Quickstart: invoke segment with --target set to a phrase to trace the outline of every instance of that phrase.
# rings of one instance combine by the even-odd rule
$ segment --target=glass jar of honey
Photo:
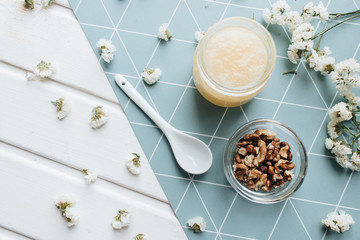
[[[226,107],[232,107],[239,106],[248,102],[255,96],[265,87],[274,68],[276,60],[276,51],[275,44],[271,35],[262,25],[255,21],[247,18],[239,17],[231,17],[223,20],[210,27],[196,49],[194,57],[193,72],[194,81],[197,88],[204,98],[216,105]]]

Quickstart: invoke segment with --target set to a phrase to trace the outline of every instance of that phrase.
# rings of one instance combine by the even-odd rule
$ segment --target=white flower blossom
[[[116,51],[116,47],[114,46],[110,40],[102,39],[101,39],[96,43],[96,47],[100,48],[101,52],[101,57],[104,61],[108,63],[112,60],[113,60],[114,56],[114,52]]]
[[[352,150],[348,147],[345,145],[343,141],[334,141],[334,145],[332,149],[332,153],[336,155],[337,156],[346,156],[350,154],[352,154]]]
[[[283,0],[281,0],[276,2],[272,5],[271,9],[268,9],[266,8],[263,14],[264,20],[268,23],[274,24],[278,24],[284,26],[286,23],[286,18],[285,11],[290,9],[290,6]]]
[[[331,52],[329,48],[328,47],[324,47],[324,49],[320,51],[318,51],[312,50],[311,54],[307,57],[307,61],[310,67],[316,71],[320,72],[323,75],[327,75],[333,71],[334,70],[335,58],[328,56]]]
[[[54,70],[52,64],[43,60],[42,59],[38,65],[34,68],[33,72],[26,72],[26,76],[27,80],[42,80],[51,76],[54,72]]]
[[[127,209],[121,209],[117,211],[119,212],[118,213],[114,218],[111,224],[114,229],[121,229],[128,226],[130,222],[130,219],[131,215],[129,210]]]
[[[157,33],[158,38],[166,41],[170,40],[172,37],[172,36],[169,29],[168,30],[168,25],[167,23],[163,23],[159,28],[158,31],[158,35]]]
[[[148,238],[144,235],[146,234],[142,234],[140,233],[136,235],[134,239],[135,240],[148,240]]]
[[[60,211],[62,215],[62,216],[66,218],[68,227],[70,227],[77,224],[79,219],[79,217],[74,211],[72,207],[73,206],[75,202],[73,198],[72,197],[67,195],[65,195],[58,197],[55,201],[55,205]]]
[[[337,123],[339,122],[331,121],[328,124],[327,128],[328,130],[328,135],[329,135],[331,139],[335,139],[340,136],[341,131],[338,126]]]
[[[357,152],[355,152],[350,159],[350,164],[349,169],[353,171],[360,171],[360,154]]]
[[[349,161],[349,159],[348,155],[338,155],[340,156],[335,156],[335,159],[338,164],[342,167],[345,168],[349,168],[351,165]]]
[[[67,220],[67,226],[70,227],[71,227],[78,224],[79,218],[78,214],[76,213],[72,207],[67,207],[63,215]]]
[[[132,173],[134,175],[138,175],[140,174],[141,164],[140,160],[140,156],[135,153],[133,153],[134,157],[133,159],[129,160],[126,164],[127,168],[131,174]]]
[[[326,138],[325,142],[325,146],[328,150],[332,150],[334,146],[334,140],[333,140],[330,138]]]
[[[292,38],[292,42],[298,42],[309,41],[314,34],[314,28],[311,24],[307,23],[303,23],[297,27],[293,33]]]
[[[338,85],[348,85],[352,87],[359,87],[360,85],[360,74],[359,76],[360,70],[360,65],[355,59],[351,58],[343,61],[335,65],[335,70],[330,74],[331,76],[332,81],[336,83]]]
[[[161,77],[162,73],[162,70],[158,68],[152,68],[148,70],[146,69],[145,68],[141,75],[143,79],[147,84],[152,85],[156,83]]]
[[[318,5],[313,8],[314,12],[317,17],[318,15],[320,19],[321,21],[321,22],[325,23],[329,18],[329,14],[327,10],[324,6],[322,2],[320,1]]]
[[[90,126],[95,129],[96,128],[98,128],[102,126],[108,121],[109,117],[107,111],[101,106],[97,106],[93,108],[91,112],[91,117]]]
[[[351,119],[353,115],[351,111],[349,111],[349,105],[343,102],[339,102],[330,109],[329,114],[331,121],[338,122],[346,121]]]
[[[297,47],[296,43],[292,43],[291,45],[290,43],[287,54],[290,61],[295,64],[297,63],[297,60],[301,58],[302,50],[301,50]]]
[[[204,219],[202,217],[198,216],[188,220],[187,223],[190,228],[191,228],[196,232],[204,231],[206,227],[206,223]]]
[[[342,233],[350,229],[350,225],[354,224],[355,223],[351,215],[345,213],[345,211],[340,210],[337,212],[332,212],[328,214],[326,219],[322,219],[322,224],[327,227],[334,231],[341,233]]]
[[[59,99],[55,101],[51,101],[52,104],[56,107],[57,117],[60,120],[64,118],[69,114],[71,109],[70,102],[68,100],[63,98],[59,98]]]
[[[197,31],[196,31],[194,35],[195,38],[197,42],[200,42],[204,36],[205,34],[205,32]]]
[[[294,32],[298,26],[299,26],[303,23],[304,23],[302,18],[299,13],[300,12],[294,11],[292,11],[286,14],[286,18],[285,20],[287,25],[290,32]]]
[[[310,22],[313,18],[315,14],[314,2],[310,2],[308,3],[303,7],[302,17],[304,21],[305,22]]]
[[[36,8],[34,9],[39,9],[46,8],[52,4],[55,0],[25,0],[25,6],[30,8],[32,9]]]
[[[84,178],[87,184],[90,184],[96,181],[97,179],[97,175],[95,173],[91,172],[87,169],[84,169],[82,170],[85,175],[84,174]]]

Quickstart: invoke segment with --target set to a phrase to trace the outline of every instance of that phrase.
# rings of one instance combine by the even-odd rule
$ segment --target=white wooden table
[[[149,239],[187,239],[166,198],[135,136],[128,121],[111,88],[83,32],[66,0],[58,0],[51,7],[39,11],[26,9],[23,0],[0,0],[0,182],[0,239],[133,239],[137,233],[145,233]],[[76,198],[75,208],[80,216],[79,224],[69,229],[59,211],[55,208],[54,199],[62,194],[70,194]],[[47,81],[26,81],[25,72],[33,69],[41,60],[50,61],[55,65],[56,73]],[[110,120],[104,127],[94,130],[89,126],[90,112],[94,105],[102,105],[110,111]],[[127,229],[115,231],[110,224],[118,209],[131,207],[133,211],[131,223]],[[72,110],[69,116],[61,121],[57,120],[54,106],[49,102],[60,97],[66,97],[71,101]],[[131,175],[126,169],[125,162],[129,160],[133,151],[142,157],[142,173],[138,176]],[[99,178],[92,186],[85,183],[81,170],[85,168],[98,172]]]

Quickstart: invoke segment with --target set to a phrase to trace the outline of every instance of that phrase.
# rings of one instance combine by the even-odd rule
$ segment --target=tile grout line
[[[74,13],[75,15],[77,11],[83,0],[80,0],[76,7],[75,8]]]
[[[235,202],[238,195],[238,193],[236,192],[234,197],[226,214],[223,220],[221,225],[220,226],[219,231],[215,237],[215,240],[216,240],[216,239],[219,235],[224,225],[231,210]]]
[[[303,228],[308,236],[310,240],[312,240],[312,239],[302,220],[299,214],[298,213],[298,212],[292,202],[290,198],[289,201],[298,218]]]
[[[324,99],[317,86],[315,83],[315,82],[312,77],[305,64],[302,60],[301,62],[304,68],[307,73],[307,74],[312,82],[315,88],[323,102],[327,109],[328,108],[329,108]]]
[[[295,77],[295,73],[294,76],[293,75],[285,91],[279,104],[272,118],[274,120],[277,115],[278,112],[281,106],[281,105],[285,98],[288,91],[289,90],[293,80],[294,80]],[[297,66],[295,71],[297,71],[299,68],[301,63],[299,63],[298,66]]]
[[[341,195],[334,211],[335,212],[337,211],[339,207],[343,197],[351,180],[352,176],[354,172],[355,171],[352,171],[348,179],[343,191]],[[327,228],[324,233],[321,239],[321,240],[325,240],[323,239],[326,237],[328,230],[328,228]]]
[[[250,9],[257,10],[265,10],[261,8],[251,7],[253,6],[248,6],[237,4],[232,3],[228,5],[237,7]],[[215,1],[213,0],[203,0],[203,2],[207,2],[214,3],[221,5],[226,5],[227,3]]]
[[[222,122],[225,117],[226,114],[228,110],[228,107],[227,107],[224,112],[214,132],[212,136],[208,145],[210,147],[211,144],[215,136],[218,131],[218,129],[219,129]]]
[[[268,238],[268,240],[270,240],[277,226],[280,219],[287,204],[289,200],[289,198],[287,198],[282,208],[276,221]]]
[[[198,190],[195,183],[192,181],[190,182],[193,184],[194,188],[197,193],[198,197],[199,197],[202,204],[205,209],[205,210],[209,217],[217,233],[219,232],[219,231],[209,211],[204,201],[203,200],[203,199]],[[221,236],[220,237],[222,240]]]
[[[359,10],[359,7],[355,0],[353,0],[353,2],[357,9]]]
[[[161,40],[159,39],[157,44],[154,49],[151,56],[150,57],[145,67],[146,68],[147,68],[155,54],[155,53],[157,50],[160,44]],[[179,0],[179,1],[174,10],[168,22],[169,26],[182,0]],[[125,112],[131,100],[129,99],[124,108],[124,110]],[[135,87],[136,90],[139,84],[142,79],[140,77],[139,80],[136,84]]]
[[[192,11],[191,10],[191,9],[188,4],[187,1],[188,0],[184,0],[184,2],[193,19],[198,28],[199,31],[201,31],[201,29]]]
[[[249,120],[242,106],[240,106],[240,110],[241,110],[247,122],[249,122]]]

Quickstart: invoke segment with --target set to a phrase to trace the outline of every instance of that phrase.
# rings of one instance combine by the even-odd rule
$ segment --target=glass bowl
[[[295,192],[301,185],[305,176],[307,168],[307,156],[305,148],[303,144],[295,132],[285,125],[277,121],[265,119],[259,119],[248,122],[235,131],[235,132],[229,139],[224,152],[224,169],[226,177],[230,184],[240,195],[249,200],[257,203],[268,204],[279,202],[284,200]],[[269,192],[261,190],[258,191],[250,190],[239,181],[235,176],[233,172],[233,167],[236,147],[236,143],[246,134],[251,133],[258,129],[263,129],[270,130],[276,133],[276,137],[283,141],[287,142],[290,146],[290,149],[293,156],[292,160],[295,164],[295,168],[293,169],[294,177],[291,181],[286,182],[284,186],[273,189]]]

